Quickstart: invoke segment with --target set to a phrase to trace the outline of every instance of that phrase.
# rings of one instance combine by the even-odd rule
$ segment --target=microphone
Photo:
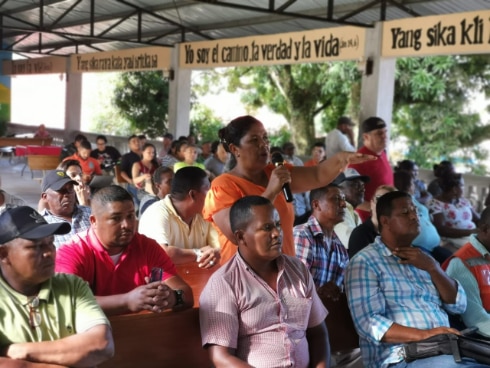
[[[292,202],[293,200],[293,196],[288,182],[286,182],[283,186],[282,188],[284,196],[287,202]],[[284,160],[282,155],[278,152],[274,152],[271,157],[271,161],[273,162],[276,167],[281,166],[284,164]]]

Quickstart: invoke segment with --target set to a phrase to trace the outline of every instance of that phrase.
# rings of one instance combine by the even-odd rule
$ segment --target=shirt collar
[[[7,291],[11,296],[14,299],[20,304],[24,306],[28,305],[31,300],[33,299],[32,296],[27,296],[18,292],[11,287],[1,275],[0,277],[0,286],[7,290]],[[52,287],[52,281],[50,277],[49,279],[41,284],[41,288],[37,296],[40,300],[47,302],[49,300]]]
[[[481,242],[477,239],[476,234],[471,234],[470,237],[470,242],[476,250],[482,254],[482,256],[485,256],[486,254],[490,254],[490,253]]]
[[[307,225],[310,229],[313,235],[313,236],[324,235],[324,233],[318,221],[315,216],[312,215],[308,218]]]

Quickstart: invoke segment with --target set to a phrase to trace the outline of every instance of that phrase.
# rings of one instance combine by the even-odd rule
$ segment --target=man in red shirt
[[[378,160],[368,161],[358,164],[353,164],[348,166],[357,170],[359,174],[369,176],[371,180],[365,184],[365,201],[360,205],[356,209],[360,216],[363,223],[369,216],[369,212],[370,208],[369,203],[373,196],[377,187],[381,185],[393,185],[393,172],[387,157],[386,150],[388,142],[388,132],[386,124],[380,117],[370,117],[363,122],[361,126],[363,145],[357,152],[377,156]]]
[[[124,189],[118,186],[113,185],[99,190],[92,199],[92,214],[90,218],[91,226],[89,230],[79,233],[58,250],[56,260],[56,272],[75,274],[88,282],[99,304],[107,315],[121,314],[146,310],[157,312],[167,309],[181,309],[193,306],[193,298],[191,288],[178,276],[174,265],[167,254],[156,241],[138,233],[134,205],[131,195]],[[161,271],[156,280],[150,280],[154,268]]]

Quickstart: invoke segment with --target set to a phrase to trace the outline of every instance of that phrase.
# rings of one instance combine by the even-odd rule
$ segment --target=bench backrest
[[[194,300],[194,307],[199,307],[199,298],[201,293],[209,278],[212,274],[218,267],[214,267],[210,269],[205,269],[199,268],[197,262],[192,262],[183,264],[176,265],[177,271],[180,277],[192,288]]]
[[[348,350],[359,347],[359,337],[355,329],[348,305],[346,295],[345,293],[341,293],[339,299],[336,301],[328,297],[321,298],[323,303],[329,312],[329,313],[325,320],[329,334],[331,350],[332,352]]]
[[[59,163],[59,156],[47,155],[27,155],[27,161],[28,165],[31,171],[34,170],[55,170]]]
[[[201,343],[198,307],[180,312],[146,313],[116,316],[110,318],[115,345],[115,356],[103,364],[99,365],[99,368],[111,368],[115,367],[122,368],[155,368],[170,367],[174,368],[207,367],[211,366],[207,351],[202,348]]]
[[[193,289],[194,305],[192,309],[180,312],[166,312],[158,314],[150,313],[143,313],[110,317],[116,352],[115,357],[98,367],[138,368],[169,367],[175,368],[204,367],[211,367],[207,351],[202,348],[201,343],[198,306],[200,294],[208,279],[215,269],[208,270],[199,268],[196,262],[176,265],[178,273]]]

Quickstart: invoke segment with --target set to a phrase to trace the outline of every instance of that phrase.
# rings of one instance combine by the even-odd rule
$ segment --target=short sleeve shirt
[[[318,296],[310,273],[300,261],[293,257],[281,256],[276,260],[279,270],[276,292],[248,266],[244,259],[237,253],[232,259],[213,274],[201,294],[200,301],[200,317],[202,345],[214,344],[236,349],[236,356],[254,367],[286,367],[307,368],[309,363],[308,344],[306,337],[306,329],[322,324],[327,315],[327,311]]]
[[[163,199],[153,204],[147,208],[141,217],[139,223],[139,232],[155,240],[160,244],[166,244],[186,249],[201,248],[207,245],[217,249],[219,248],[218,236],[211,223],[205,221],[200,213],[195,215],[190,226],[180,217],[172,203],[170,196],[169,194]]]
[[[86,282],[76,276],[56,273],[53,277],[43,283],[38,294],[39,304],[37,310],[40,315],[40,322],[38,327],[31,327],[29,315],[30,311],[29,303],[31,299],[10,287],[4,279],[0,276],[0,346],[5,346],[13,343],[51,341],[56,340],[86,331],[93,327],[101,324],[110,325],[108,320],[96,301]]]
[[[75,274],[88,282],[95,295],[102,296],[127,293],[137,287],[146,284],[145,277],[150,277],[152,267],[159,267],[163,269],[163,281],[177,275],[175,266],[161,246],[152,239],[140,234],[136,233],[131,242],[123,252],[117,264],[115,264],[101,243],[92,229],[85,232],[78,234],[68,243],[64,245],[57,251],[56,262],[56,271],[59,272]]]

